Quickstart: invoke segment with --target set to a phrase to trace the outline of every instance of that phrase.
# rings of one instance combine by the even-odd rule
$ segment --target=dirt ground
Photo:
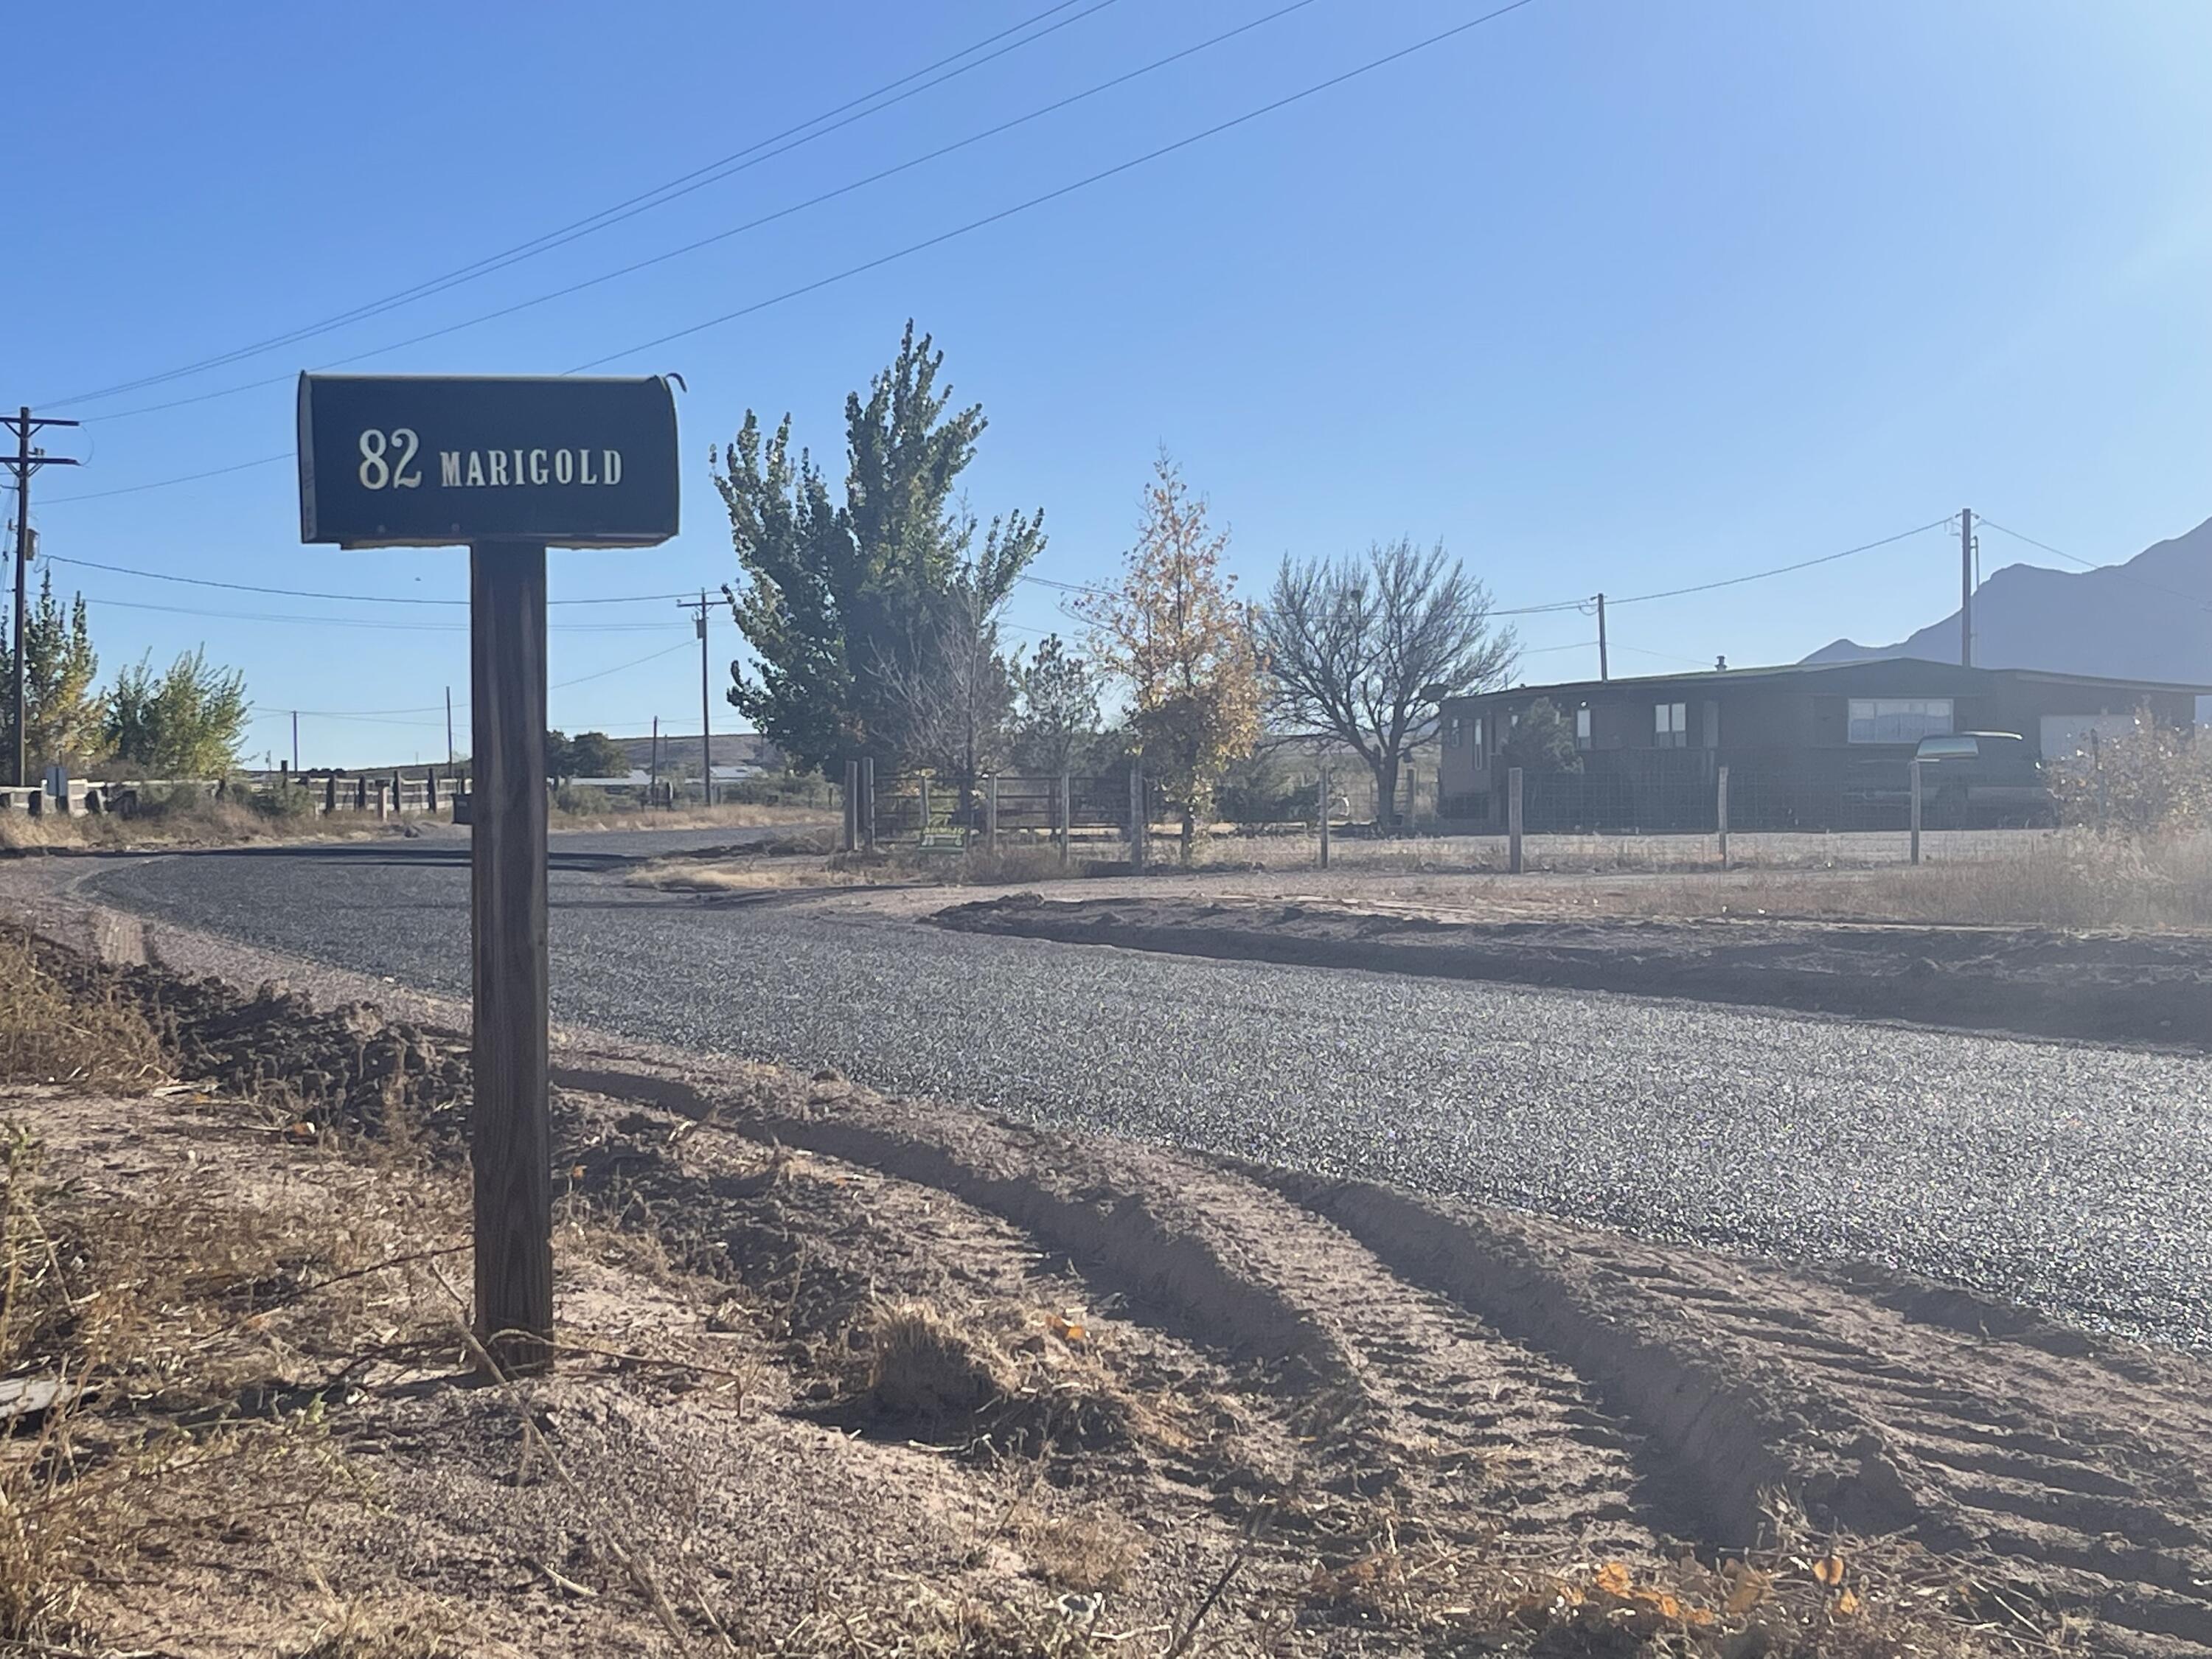
[[[46,949],[39,968],[83,1007],[149,1020],[172,1082],[8,1086],[6,1379],[0,1379],[0,1632],[37,1651],[383,1658],[447,1653],[1119,1654],[2212,1652],[2212,1370],[2193,1358],[2083,1336],[1930,1285],[1754,1263],[1434,1200],[1006,1124],[941,1103],[878,1098],[833,1075],[717,1066],[571,1038],[558,1051],[556,1110],[560,1366],[549,1379],[478,1382],[466,1336],[465,1050],[361,1006],[320,1010],[282,987],[246,992],[155,969],[107,971]]]
[[[1804,921],[1757,915],[1680,921],[1576,912],[1571,895],[1508,896],[1535,913],[1508,915],[1378,896],[1161,896],[1048,900],[1034,891],[951,906],[933,914],[937,924],[957,930],[1189,954],[1733,1002],[2044,1036],[2202,1048],[2212,1042],[2212,938],[2190,933],[2072,933],[2037,928]]]

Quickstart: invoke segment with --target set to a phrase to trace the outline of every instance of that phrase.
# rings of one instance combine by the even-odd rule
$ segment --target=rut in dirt
[[[1384,1188],[1255,1170],[1255,1174],[1341,1225],[1394,1270],[1436,1289],[1569,1364],[1652,1437],[1696,1492],[1717,1536],[1749,1542],[1779,1492],[1817,1524],[1867,1534],[1908,1533],[1932,1549],[2012,1564],[2056,1605],[2094,1612],[2118,1650],[2152,1653],[2212,1650],[2212,1443],[2202,1367],[2187,1358],[2110,1345],[1992,1306],[1962,1319],[1960,1295],[1893,1284],[1886,1296],[1717,1257],[1656,1248]]]
[[[862,1122],[836,1102],[802,1116],[764,1109],[757,1096],[579,1066],[559,1069],[564,1088],[640,1097],[738,1134],[822,1155],[945,1194],[1018,1230],[1043,1252],[1061,1256],[1116,1316],[1216,1358],[1223,1385],[1295,1450],[1300,1466],[1283,1492],[1306,1482],[1339,1501],[1375,1506],[1415,1536],[1507,1546],[1535,1559],[1650,1553],[1686,1518],[1666,1510],[1645,1474],[1644,1438],[1605,1407],[1585,1379],[1556,1359],[1506,1338],[1445,1297],[1404,1283],[1341,1230],[1242,1178],[1137,1147],[1099,1148],[980,1121],[951,1126],[884,1102]]]

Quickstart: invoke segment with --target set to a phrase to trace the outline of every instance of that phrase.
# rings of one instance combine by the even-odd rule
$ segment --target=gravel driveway
[[[2194,1345],[2212,1344],[2212,1060],[1936,1032],[1596,994],[1455,983],[1346,970],[1183,959],[1059,943],[961,936],[806,896],[714,902],[623,884],[623,859],[734,839],[728,832],[556,836],[552,860],[554,1017],[640,1040],[838,1070],[876,1087],[981,1103],[1025,1120],[1097,1128],[1334,1174],[1359,1174],[1638,1231],[1820,1259],[1869,1258],[2017,1297],[2061,1316]],[[133,858],[98,870],[82,890],[106,903],[443,993],[467,990],[466,842],[424,841]]]

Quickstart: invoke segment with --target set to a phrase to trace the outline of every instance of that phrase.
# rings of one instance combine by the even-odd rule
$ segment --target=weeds
[[[30,935],[20,930],[0,931],[0,1080],[14,1083],[64,1083],[127,1088],[145,1087],[163,1075],[161,1050],[155,1032],[136,1006],[118,998],[111,986],[101,996],[78,997],[46,969]]]

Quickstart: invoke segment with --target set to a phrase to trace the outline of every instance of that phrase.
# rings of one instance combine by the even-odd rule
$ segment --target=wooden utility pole
[[[1146,811],[1144,780],[1140,759],[1132,761],[1130,775],[1129,830],[1131,866],[1133,873],[1143,874],[1146,863]]]
[[[1609,680],[1609,669],[1606,611],[1606,597],[1601,592],[1595,596],[1600,660],[1601,681]]]
[[[49,457],[32,445],[34,434],[47,427],[76,427],[78,422],[52,417],[33,417],[28,406],[22,406],[15,417],[0,416],[0,422],[14,430],[18,441],[15,456],[3,459],[15,475],[17,499],[11,696],[13,737],[12,783],[20,788],[27,785],[25,702],[27,566],[31,559],[33,536],[29,520],[28,484],[33,474],[46,465],[75,465],[80,464],[73,458]]]
[[[545,546],[518,541],[479,543],[471,547],[472,758],[473,1109],[471,1146],[474,1182],[476,1318],[479,1339],[506,1375],[541,1370],[550,1365],[553,1313],[548,1026]]]
[[[296,774],[300,769],[298,711],[293,710],[291,715],[292,754],[290,765],[292,772]]]
[[[708,599],[703,589],[697,602],[680,601],[678,607],[696,612],[695,623],[701,647],[702,738],[702,804],[711,806],[714,803],[714,790],[712,776],[708,653]]]
[[[1961,666],[1972,666],[1973,631],[1972,626],[1973,573],[1973,514],[1971,508],[1963,508],[1960,516],[1961,599],[1960,618],[1961,639]]]

